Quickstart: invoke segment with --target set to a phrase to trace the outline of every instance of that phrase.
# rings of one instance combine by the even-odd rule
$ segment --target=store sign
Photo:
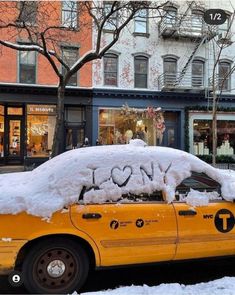
[[[42,115],[55,115],[56,113],[56,106],[52,105],[28,105],[27,108],[27,114]]]

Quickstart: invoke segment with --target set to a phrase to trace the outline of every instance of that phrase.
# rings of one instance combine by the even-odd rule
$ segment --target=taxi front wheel
[[[37,243],[30,251],[28,255],[27,255],[23,264],[23,270],[24,284],[27,290],[31,293],[41,293],[56,294],[61,293],[63,294],[72,292],[81,288],[87,277],[89,269],[89,259],[84,249],[78,244],[71,240],[56,238]]]

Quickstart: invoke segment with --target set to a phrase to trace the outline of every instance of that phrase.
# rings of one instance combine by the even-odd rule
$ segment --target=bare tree
[[[217,147],[217,111],[220,98],[224,91],[224,87],[226,82],[235,70],[235,65],[232,66],[228,72],[218,73],[218,68],[221,57],[224,50],[226,48],[232,44],[231,39],[231,29],[234,22],[235,10],[231,16],[229,25],[227,29],[224,33],[222,40],[217,38],[213,39],[213,52],[214,58],[213,56],[214,61],[211,80],[212,94],[213,101],[212,106],[212,163],[214,167],[216,165]]]
[[[167,2],[159,4],[155,2],[153,6],[149,1],[116,1],[104,3],[106,1],[83,1],[79,2],[73,1],[65,1],[69,6],[77,5],[78,14],[70,14],[68,20],[64,19],[63,23],[60,22],[60,8],[57,7],[63,2],[39,1],[16,1],[10,2],[0,1],[0,44],[17,51],[32,51],[44,56],[53,69],[58,79],[57,102],[57,113],[55,131],[52,150],[52,158],[63,151],[64,147],[64,107],[65,89],[71,77],[77,72],[86,64],[96,59],[102,58],[107,51],[119,40],[120,34],[124,29],[141,9],[154,9],[159,11]],[[73,30],[73,34],[80,34],[81,39],[92,33],[95,29],[95,41],[92,50],[86,52],[77,59],[75,63],[71,65],[64,59],[61,50],[61,44],[70,43],[68,28]],[[104,43],[104,29],[109,29],[111,32],[110,37]],[[74,25],[77,21],[77,15],[79,16],[79,31]],[[22,39],[22,43],[17,42]],[[83,40],[80,40],[81,44]]]

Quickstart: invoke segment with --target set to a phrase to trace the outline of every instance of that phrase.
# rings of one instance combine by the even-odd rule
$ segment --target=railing
[[[164,37],[175,37],[196,38],[202,38],[206,35],[207,35],[209,39],[215,35],[218,29],[210,27],[210,30],[208,26],[208,25],[205,24],[202,19],[199,18],[196,20],[191,16],[184,17],[179,15],[177,18],[172,19],[166,18],[168,17],[163,17],[162,21],[159,24],[159,33]]]
[[[180,76],[182,72],[178,72],[174,73],[167,73],[161,74],[158,78],[158,86],[160,90],[169,89],[183,88],[188,89],[192,89],[203,90],[208,85],[205,85],[204,77],[200,76],[192,76],[191,72],[186,72],[180,82],[177,80]]]

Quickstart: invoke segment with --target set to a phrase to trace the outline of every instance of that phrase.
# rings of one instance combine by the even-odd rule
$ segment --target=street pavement
[[[225,277],[223,276],[235,276],[235,267],[234,269],[235,258],[222,258],[224,259],[211,260],[195,261],[175,263],[167,263],[156,265],[126,268],[121,268],[98,271],[94,272],[87,281],[87,282],[80,292],[89,292],[116,288],[120,286],[141,285],[141,286],[145,284],[149,286],[154,286],[163,283],[178,283],[187,285],[205,282]],[[27,294],[27,291],[23,287],[15,288],[11,287],[6,276],[0,276],[0,294]]]

